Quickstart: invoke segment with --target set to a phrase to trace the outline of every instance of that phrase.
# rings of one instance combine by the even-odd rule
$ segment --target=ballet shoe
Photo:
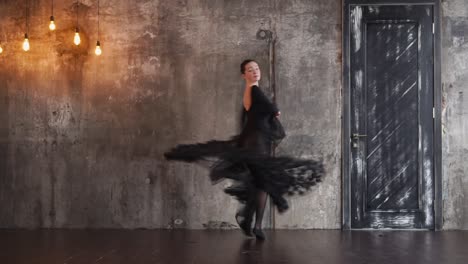
[[[251,237],[253,236],[252,233],[250,223],[250,221],[246,221],[245,218],[243,221],[239,220],[240,215],[238,214],[237,213],[235,218],[237,223],[241,229],[245,236]]]
[[[254,232],[252,233],[256,235],[255,236],[258,240],[262,240],[262,241],[266,239],[265,235],[262,229],[261,228],[257,229],[258,228],[253,228],[252,232]]]

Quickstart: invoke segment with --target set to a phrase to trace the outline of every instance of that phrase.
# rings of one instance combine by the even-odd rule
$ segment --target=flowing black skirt
[[[167,160],[175,160],[196,163],[203,165],[208,166],[210,170],[210,179],[215,184],[224,179],[229,179],[233,180],[233,185],[224,189],[226,193],[235,197],[242,203],[246,203],[254,198],[259,189],[265,191],[271,198],[280,213],[288,209],[288,204],[285,195],[303,194],[319,182],[324,174],[324,168],[322,162],[313,160],[306,160],[298,159],[286,156],[274,157],[269,155],[252,149],[239,147],[238,138],[234,138],[224,141],[215,140],[204,143],[179,145],[164,154]]]

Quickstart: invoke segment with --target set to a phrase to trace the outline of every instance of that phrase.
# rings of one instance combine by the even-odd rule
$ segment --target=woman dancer
[[[224,191],[237,198],[244,206],[236,213],[236,221],[246,236],[255,235],[257,239],[264,240],[265,236],[262,230],[262,222],[268,195],[280,213],[288,209],[288,204],[284,197],[285,194],[302,194],[312,186],[319,182],[324,173],[323,166],[320,162],[312,160],[301,160],[286,156],[280,157],[274,157],[270,155],[272,147],[276,146],[285,136],[284,129],[279,121],[280,111],[265,95],[258,86],[261,78],[261,72],[257,62],[249,59],[242,62],[240,66],[240,70],[245,83],[243,99],[243,126],[241,134],[226,141],[215,140],[204,143],[184,145],[177,146],[165,154],[166,158],[170,160],[177,160],[189,162],[201,162],[210,164],[211,170],[210,177],[213,182],[217,182],[223,179],[233,179],[235,183]],[[251,229],[254,214],[255,216],[255,226]]]

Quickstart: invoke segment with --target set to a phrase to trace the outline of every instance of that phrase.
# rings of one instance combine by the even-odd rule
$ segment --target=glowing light
[[[98,56],[102,54],[102,51],[100,46],[100,42],[98,40],[97,42],[95,52],[96,55]]]
[[[22,46],[24,51],[28,51],[30,50],[30,46],[28,38],[28,36],[29,35],[25,34],[25,38]]]
[[[81,42],[81,41],[78,28],[77,27],[74,37],[74,43],[75,45],[79,45]]]
[[[56,27],[54,20],[54,17],[52,16],[51,15],[50,20],[49,28],[52,32],[53,31],[57,28]]]
[[[100,1],[98,0],[97,5],[98,8],[97,9],[98,13],[97,11],[97,40],[98,38],[96,45],[95,54],[98,56],[100,56],[102,53],[101,47],[99,39],[100,39],[99,21],[100,15]]]

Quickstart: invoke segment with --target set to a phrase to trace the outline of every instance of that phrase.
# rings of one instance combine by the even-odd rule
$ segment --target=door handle
[[[358,139],[363,137],[367,137],[367,135],[362,135],[357,133],[353,133],[352,136],[353,139]]]
[[[357,133],[353,133],[351,137],[353,139],[352,142],[352,147],[354,148],[358,148],[359,146],[358,142],[357,141],[361,138],[367,137],[367,135],[362,135]]]

